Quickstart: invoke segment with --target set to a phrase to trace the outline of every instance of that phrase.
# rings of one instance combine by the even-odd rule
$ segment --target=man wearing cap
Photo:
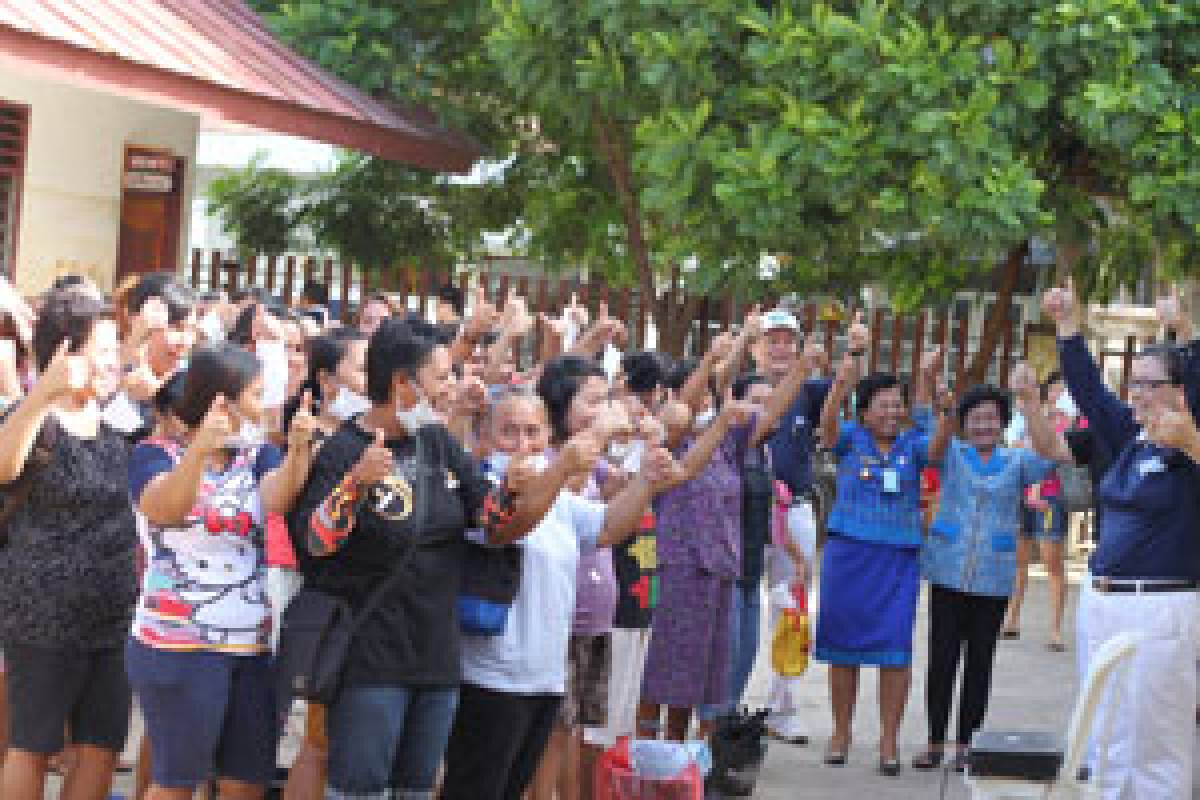
[[[787,486],[793,502],[787,513],[789,534],[804,552],[809,566],[814,563],[816,526],[812,503],[813,473],[813,458],[816,448],[816,431],[822,406],[830,387],[830,381],[813,377],[807,381],[793,405],[784,415],[767,443],[773,476]],[[773,387],[784,380],[801,354],[799,347],[800,327],[795,317],[786,310],[776,309],[763,316],[763,334],[750,350],[756,369]],[[773,736],[793,744],[807,744],[799,715],[781,682],[772,688],[771,712],[767,722]],[[771,587],[798,579],[808,583],[806,574],[797,574],[798,568],[782,550],[774,548],[769,556],[768,581]],[[823,349],[813,338],[802,353],[815,377],[823,370],[826,359]],[[780,610],[772,608],[772,620]]]

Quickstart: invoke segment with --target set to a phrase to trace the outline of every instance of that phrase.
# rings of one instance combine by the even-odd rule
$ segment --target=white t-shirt
[[[575,602],[577,564],[581,553],[594,549],[604,524],[606,506],[563,490],[539,526],[517,544],[522,548],[522,572],[520,586],[510,610],[504,634],[497,636],[462,636],[463,680],[488,689],[519,694],[563,694],[565,690],[567,650]]]

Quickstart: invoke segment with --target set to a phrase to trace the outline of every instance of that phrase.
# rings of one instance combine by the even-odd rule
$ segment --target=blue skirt
[[[912,659],[912,638],[920,583],[919,550],[863,541],[830,533],[823,550],[814,658],[832,665],[851,666],[908,667]]]

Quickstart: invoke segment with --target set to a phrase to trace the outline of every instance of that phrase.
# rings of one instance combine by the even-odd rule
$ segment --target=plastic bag
[[[704,800],[704,783],[698,765],[688,757],[682,770],[672,777],[654,778],[638,774],[633,765],[628,737],[621,737],[613,747],[605,751],[596,762],[593,787],[595,800]],[[662,764],[662,758],[654,760]]]
[[[782,609],[772,638],[771,657],[772,669],[782,677],[797,677],[805,673],[808,665],[810,642],[810,621],[807,611],[806,594],[803,591],[796,593],[796,607]]]

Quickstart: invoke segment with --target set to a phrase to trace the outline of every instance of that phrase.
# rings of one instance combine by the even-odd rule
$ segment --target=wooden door
[[[138,148],[128,148],[126,153],[121,208],[117,282],[130,275],[161,271],[177,271],[181,220],[184,160],[166,153]]]

